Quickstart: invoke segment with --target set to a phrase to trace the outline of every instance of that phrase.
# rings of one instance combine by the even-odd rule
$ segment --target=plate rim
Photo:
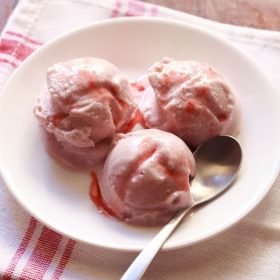
[[[12,82],[15,76],[30,63],[35,59],[37,55],[55,44],[59,44],[60,41],[81,32],[87,32],[100,26],[113,25],[111,24],[120,23],[125,24],[129,22],[147,23],[170,24],[184,28],[191,29],[213,39],[218,41],[232,50],[232,51],[237,52],[261,75],[271,90],[271,94],[275,95],[275,98],[279,98],[275,89],[266,75],[259,67],[256,63],[244,50],[233,44],[219,34],[213,32],[208,30],[204,27],[198,26],[192,23],[184,22],[181,20],[161,18],[142,17],[130,18],[125,17],[123,18],[117,18],[99,21],[82,27],[76,28],[68,32],[58,36],[49,41],[37,49],[24,61],[17,68],[5,83],[0,96],[0,103],[4,97],[8,93],[7,89]],[[173,250],[197,244],[214,237],[218,234],[222,233],[234,226],[238,222],[245,218],[264,198],[272,187],[280,171],[280,151],[278,151],[277,161],[275,160],[274,165],[269,174],[270,176],[266,178],[267,183],[260,193],[240,215],[236,215],[231,219],[224,223],[219,224],[209,235],[202,234],[188,240],[188,242],[173,242],[172,244],[166,243],[162,250],[166,251]],[[126,247],[118,245],[114,246],[98,242],[97,244],[84,239],[73,236],[64,231],[52,226],[52,224],[46,222],[41,217],[46,215],[38,216],[36,212],[32,211],[24,202],[16,190],[16,186],[14,186],[13,181],[10,177],[9,170],[6,170],[4,163],[0,156],[0,169],[1,175],[9,191],[20,205],[33,217],[53,230],[61,234],[77,241],[105,249],[132,252],[137,252],[143,249],[143,246]]]

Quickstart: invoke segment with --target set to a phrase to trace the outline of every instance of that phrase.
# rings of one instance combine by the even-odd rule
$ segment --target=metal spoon
[[[197,148],[194,154],[196,162],[196,177],[193,179],[190,190],[193,198],[193,204],[189,207],[178,211],[174,216],[149,243],[137,257],[122,277],[121,280],[135,280],[140,279],[157,253],[177,226],[179,225],[183,218],[190,210],[199,205],[214,199],[228,188],[235,178],[240,168],[242,157],[242,153],[240,145],[236,139],[230,136],[217,136],[207,141]]]

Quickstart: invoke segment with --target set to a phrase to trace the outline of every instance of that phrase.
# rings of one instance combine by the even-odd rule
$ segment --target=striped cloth
[[[220,24],[161,7],[130,0],[21,0],[11,17],[2,34],[0,42],[0,91],[9,77],[28,55],[43,44],[54,37],[75,28],[101,20],[123,16],[158,16],[177,19],[209,28],[225,37],[249,53],[268,74],[277,89],[280,90],[280,36],[278,32],[263,31]],[[188,248],[184,248],[169,252],[161,252],[146,273],[143,279],[218,279],[280,279],[280,181],[278,180],[263,202],[249,215],[238,224],[229,230],[206,242]],[[0,279],[37,279],[119,279],[136,254],[113,251],[88,246],[65,237],[51,230],[37,221],[23,210],[9,193],[0,176]]]

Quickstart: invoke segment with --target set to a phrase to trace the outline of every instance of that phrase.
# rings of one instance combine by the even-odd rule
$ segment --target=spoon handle
[[[192,209],[194,205],[191,205],[190,207],[178,211],[170,221],[170,222],[163,227],[159,232],[142,251],[136,258],[133,262],[129,267],[120,280],[137,280],[141,278],[157,253],[163,245],[170,235],[179,224],[182,220],[185,215]]]

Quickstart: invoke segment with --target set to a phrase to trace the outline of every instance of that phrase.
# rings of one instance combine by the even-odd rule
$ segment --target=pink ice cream
[[[48,69],[47,74],[47,86],[38,100],[34,110],[35,115],[39,121],[43,128],[47,149],[49,153],[61,162],[71,167],[90,167],[104,159],[112,147],[116,133],[120,132],[130,119],[135,106],[131,98],[131,90],[129,82],[126,76],[110,62],[97,58],[88,57],[75,59],[61,63],[57,63]]]
[[[103,199],[105,203],[112,211],[117,218],[131,224],[149,226],[153,226],[165,224],[174,214],[179,209],[188,206],[192,202],[189,190],[190,186],[190,180],[195,174],[195,162],[192,153],[182,140],[173,134],[155,129],[148,129],[131,132],[125,135],[118,142],[108,156],[105,163],[103,175],[100,186]]]
[[[238,107],[234,93],[224,78],[212,67],[207,64],[194,61],[177,61],[170,58],[164,58],[159,62],[155,63],[149,70],[148,78],[151,86],[145,92],[139,106],[145,121],[146,127],[151,128],[155,128],[170,132],[175,134],[185,141],[192,148],[196,148],[200,143],[214,136],[226,134],[236,136],[239,129],[239,120],[240,116]]]

